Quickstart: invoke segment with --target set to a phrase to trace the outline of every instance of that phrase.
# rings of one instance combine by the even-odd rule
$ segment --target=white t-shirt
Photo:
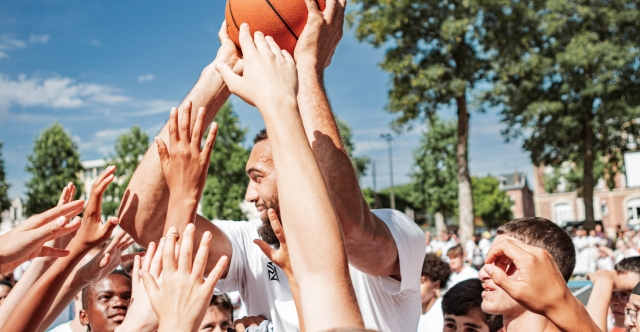
[[[50,330],[48,331],[51,332],[72,332],[72,330],[70,326],[70,322],[65,323],[61,324]]]
[[[427,313],[421,315],[418,326],[417,332],[442,332],[444,327],[444,320],[442,308],[442,298],[438,298],[434,303]]]
[[[392,332],[416,331],[421,309],[420,286],[419,282],[425,249],[424,235],[418,226],[404,214],[396,210],[385,209],[372,212],[387,225],[396,243],[400,262],[401,282],[389,277],[376,277],[368,275],[350,266],[350,275],[366,328]],[[259,238],[256,225],[249,222],[218,221],[213,223],[226,234],[232,244],[233,252],[229,265],[229,271],[225,279],[218,282],[217,291],[222,292],[239,291],[247,307],[247,315],[252,316],[262,315],[273,323],[276,332],[283,331],[299,331],[299,323],[288,280],[284,272],[267,258],[253,240]]]
[[[459,274],[452,271],[449,280],[447,284],[447,289],[450,289],[458,283],[465,280],[472,279],[477,279],[478,277],[478,271],[472,267],[465,265]]]

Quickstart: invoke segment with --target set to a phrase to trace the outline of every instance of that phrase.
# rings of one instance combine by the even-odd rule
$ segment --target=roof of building
[[[99,159],[95,160],[91,160],[81,161],[81,164],[84,169],[98,168],[105,167],[107,163],[106,160],[102,159]]]
[[[512,190],[523,189],[527,184],[526,174],[522,172],[515,172],[513,173],[509,173],[496,175],[492,176],[497,179],[499,182],[500,189],[505,190]]]

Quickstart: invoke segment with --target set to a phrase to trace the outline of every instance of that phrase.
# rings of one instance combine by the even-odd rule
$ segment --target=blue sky
[[[204,67],[213,60],[219,45],[216,34],[224,17],[224,0],[179,2],[173,1],[95,1],[63,0],[27,1],[5,0],[0,3],[0,141],[5,143],[3,151],[8,179],[12,185],[10,197],[24,196],[24,183],[30,178],[24,169],[35,138],[41,130],[57,120],[69,131],[80,147],[83,160],[102,158],[111,152],[115,138],[136,123],[154,136],[166,120],[171,106],[176,106],[189,91]],[[388,125],[394,117],[384,111],[390,77],[376,65],[382,60],[383,51],[357,41],[348,29],[326,74],[326,86],[334,111],[352,126],[357,154],[367,155],[377,162],[377,188],[387,187],[390,181],[386,143],[379,136],[390,131]],[[473,175],[495,174],[517,170],[527,172],[531,184],[532,168],[528,153],[521,150],[521,142],[505,143],[500,133],[499,115],[494,111],[485,114],[473,113],[471,123],[470,148],[470,170]],[[423,125],[416,122],[414,130],[396,137],[394,143],[394,183],[406,183],[413,163],[412,153],[417,147]],[[264,126],[257,110],[232,97],[232,103],[243,125],[250,127],[250,137]],[[445,118],[455,117],[454,111],[444,109],[440,115]],[[372,186],[372,176],[362,178],[363,186]]]

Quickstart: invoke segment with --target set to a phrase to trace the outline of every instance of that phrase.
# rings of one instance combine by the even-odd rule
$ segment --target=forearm
[[[297,314],[299,320],[300,332],[305,332],[304,318],[303,318],[301,302],[300,294],[300,290],[296,279],[292,271],[284,270],[287,277],[294,302],[296,308]]]
[[[87,281],[82,280],[79,274],[78,264],[74,269],[70,276],[65,280],[63,285],[52,304],[46,316],[40,326],[37,332],[44,332],[73,300],[75,296],[81,292],[84,287],[88,285]]]
[[[35,258],[19,280],[15,286],[7,296],[0,307],[0,326],[3,326],[13,311],[21,300],[29,290],[51,265],[53,260],[46,258]]]
[[[391,233],[380,220],[375,219],[363,197],[355,170],[341,140],[338,128],[323,87],[322,71],[317,71],[312,65],[298,64],[299,80],[299,90],[297,98],[306,136],[321,172],[335,210],[340,222],[350,263],[367,274],[379,276],[385,276],[397,274],[399,270],[396,265],[397,257],[397,249]],[[373,258],[369,253],[375,249],[381,256]]]
[[[0,332],[33,331],[37,331],[60,289],[73,269],[88,252],[90,248],[78,243],[72,241],[70,245],[71,254],[66,257],[58,259],[46,272],[26,294],[14,311],[16,314],[10,316],[0,331]]]
[[[549,311],[545,316],[561,331],[579,331],[583,332],[600,331],[607,331],[606,326],[606,317],[604,328],[601,328],[590,316],[587,310],[578,299],[569,292],[567,292],[565,300],[558,303],[556,307]]]
[[[162,173],[156,144],[152,144],[132,177],[128,187],[124,194],[120,209],[121,227],[131,235],[137,243],[146,246],[152,241],[156,241],[163,235],[169,198],[169,192]],[[210,124],[221,107],[228,98],[230,93],[217,72],[211,65],[203,70],[199,80],[185,99],[182,104],[183,105],[190,100],[195,110],[202,106],[206,108],[206,113],[204,119],[206,125]],[[169,147],[170,143],[167,124],[158,135]],[[194,122],[197,112],[192,112],[192,127]]]
[[[285,231],[292,269],[300,288],[301,309],[305,324],[309,330],[325,330],[333,328],[363,325],[351,283],[341,229],[321,173],[313,153],[306,138],[300,117],[295,106],[295,101],[285,101],[284,105],[279,105],[276,119],[267,115],[275,113],[264,112],[275,167],[282,219],[287,221]],[[314,292],[315,282],[330,285],[340,291],[322,292]],[[299,197],[313,197],[313,199],[300,201]],[[344,303],[338,311],[334,303]],[[324,312],[327,316],[314,314],[315,311]],[[320,238],[313,234],[324,234]],[[332,317],[328,322],[324,317]]]
[[[613,280],[605,279],[599,279],[594,281],[592,290],[587,304],[586,309],[590,316],[602,331],[606,331],[607,323],[607,317],[612,291],[613,293],[614,284]]]

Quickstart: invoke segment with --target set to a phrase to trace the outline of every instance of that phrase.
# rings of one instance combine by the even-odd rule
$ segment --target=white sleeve
[[[244,280],[245,271],[248,267],[247,254],[247,242],[252,242],[252,231],[255,231],[255,227],[249,222],[221,221],[214,221],[214,225],[218,227],[227,237],[231,243],[232,247],[232,253],[229,265],[229,269],[225,279],[221,279],[216,286],[216,291],[223,292],[240,291]]]
[[[373,211],[374,214],[384,222],[390,231],[396,244],[399,260],[400,268],[401,282],[389,276],[385,277],[381,277],[381,284],[386,292],[393,295],[400,293],[408,289],[419,290],[421,272],[425,254],[426,246],[422,230],[410,218],[400,211],[387,209]]]

